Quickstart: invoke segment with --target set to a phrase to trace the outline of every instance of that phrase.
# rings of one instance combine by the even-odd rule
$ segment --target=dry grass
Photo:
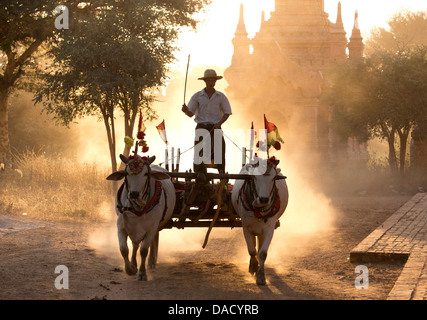
[[[101,220],[114,214],[105,209],[113,201],[111,183],[105,179],[109,173],[107,169],[101,168],[94,164],[86,163],[81,163],[76,160],[58,157],[47,157],[43,154],[38,155],[31,151],[16,155],[16,166],[21,172],[3,172],[0,177],[0,210],[16,214],[26,214],[30,216],[49,219],[94,220]]]

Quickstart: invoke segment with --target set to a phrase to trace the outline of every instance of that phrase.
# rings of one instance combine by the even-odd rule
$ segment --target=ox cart
[[[207,168],[219,168],[210,164],[196,172],[180,172],[172,167],[172,171],[152,164],[156,157],[139,157],[135,146],[134,157],[119,156],[126,165],[126,169],[113,172],[106,180],[123,181],[116,198],[117,224],[120,250],[124,259],[126,272],[131,275],[137,273],[136,252],[142,241],[140,252],[142,260],[138,274],[138,280],[147,280],[145,261],[150,247],[149,266],[154,267],[157,259],[158,241],[159,230],[171,228],[208,227],[202,248],[206,246],[213,227],[243,227],[243,232],[251,258],[249,272],[257,275],[257,284],[265,284],[264,267],[267,251],[275,229],[279,226],[279,219],[285,210],[288,202],[288,193],[285,178],[277,167],[278,161],[273,157],[267,160],[246,165],[242,169],[239,174],[219,173],[208,173]],[[132,240],[133,248],[131,261],[128,257],[129,252],[127,244],[128,237]],[[259,249],[254,248],[258,236]],[[228,180],[235,180],[235,184],[230,184]]]

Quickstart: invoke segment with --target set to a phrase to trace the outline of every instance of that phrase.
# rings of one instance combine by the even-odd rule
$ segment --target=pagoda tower
[[[338,2],[337,15],[335,24],[330,23],[331,41],[330,43],[331,47],[331,61],[329,62],[340,60],[344,60],[347,56],[346,52],[347,44],[348,43],[342,19],[342,15],[341,2]]]
[[[226,92],[233,105],[233,113],[244,115],[251,114],[252,118],[247,122],[263,119],[263,114],[280,128],[281,136],[286,137],[285,148],[302,148],[306,151],[321,154],[327,154],[331,147],[329,122],[330,111],[328,106],[322,106],[319,101],[325,81],[326,70],[336,61],[347,59],[348,42],[342,21],[341,2],[337,7],[337,18],[335,24],[329,20],[329,14],[324,12],[324,0],[275,0],[275,9],[268,20],[265,20],[265,13],[261,12],[261,27],[252,39],[248,39],[243,14],[243,5],[241,5],[239,20],[233,41],[234,51],[231,65],[223,72],[228,84]],[[348,47],[353,56],[363,42],[361,36],[359,41],[356,30],[352,45]],[[252,45],[252,52],[248,51]]]
[[[244,20],[244,8],[242,3],[240,6],[239,21],[232,41],[234,48],[234,52],[232,58],[231,65],[229,68],[231,72],[227,71],[227,80],[229,84],[229,88],[234,88],[233,90],[237,92],[240,90],[241,77],[244,77],[247,71],[247,67],[250,63],[251,57],[249,50],[251,43],[250,39],[248,37]]]
[[[348,44],[349,56],[350,59],[359,58],[363,56],[364,48],[363,39],[359,28],[358,17],[358,13],[356,10],[355,15],[354,22],[354,26],[352,32],[352,34],[349,40],[350,40]]]
[[[249,57],[249,52],[250,40],[248,37],[244,20],[244,8],[242,3],[240,6],[240,11],[238,24],[235,32],[235,36],[232,41],[234,48],[234,52],[233,57],[232,64],[238,67],[243,65],[248,62]]]

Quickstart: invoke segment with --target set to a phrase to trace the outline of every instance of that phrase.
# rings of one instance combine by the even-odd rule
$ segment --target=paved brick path
[[[427,300],[427,246],[424,250],[416,250],[411,253],[399,277],[390,293],[389,292],[388,300]]]
[[[392,261],[407,261],[400,276],[396,282],[394,287],[390,293],[388,299],[421,300],[427,300],[427,193],[418,193],[380,226],[375,230],[350,252],[350,262],[369,262]]]

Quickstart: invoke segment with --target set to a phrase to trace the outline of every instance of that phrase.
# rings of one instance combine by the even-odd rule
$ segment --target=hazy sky
[[[225,67],[230,64],[233,51],[232,40],[237,25],[240,3],[244,4],[244,14],[246,26],[251,39],[259,29],[261,18],[261,11],[265,10],[267,20],[271,11],[274,11],[274,0],[214,0],[207,12],[198,16],[203,21],[199,26],[197,32],[189,32],[182,35],[180,45],[182,49],[178,56],[179,61],[178,68],[186,65],[188,54],[191,54],[191,65],[212,66],[221,66]],[[355,9],[359,11],[359,25],[363,35],[367,35],[374,26],[386,27],[388,18],[393,14],[402,9],[408,9],[412,11],[427,10],[427,0],[341,0],[344,26],[349,38],[353,26]],[[325,0],[325,11],[329,14],[329,18],[332,22],[336,22],[336,17],[338,0]]]

